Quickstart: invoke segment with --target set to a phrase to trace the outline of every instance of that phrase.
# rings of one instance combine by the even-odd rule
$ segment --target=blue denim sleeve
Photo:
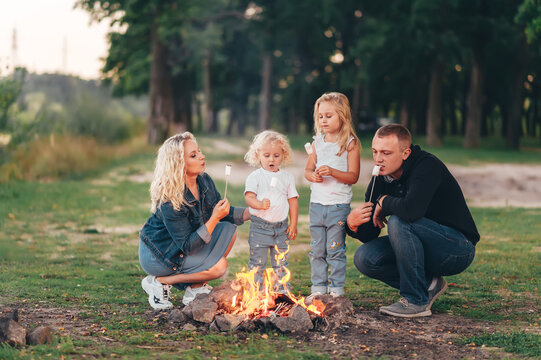
[[[173,242],[182,253],[188,255],[199,249],[204,245],[210,241],[210,236],[204,224],[195,231],[193,231],[186,210],[185,212],[182,206],[179,211],[175,210],[170,202],[161,205],[160,209],[162,213],[163,221],[171,237]]]

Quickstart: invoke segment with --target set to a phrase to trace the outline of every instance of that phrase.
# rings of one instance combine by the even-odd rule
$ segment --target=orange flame
[[[296,298],[289,290],[288,283],[291,277],[291,273],[287,267],[283,266],[285,274],[280,279],[271,267],[264,270],[262,284],[256,281],[256,274],[260,268],[256,267],[247,272],[236,273],[236,277],[242,285],[242,292],[239,296],[235,295],[232,300],[233,314],[246,314],[252,316],[268,316],[270,312],[275,306],[275,300],[281,294],[275,291],[275,287],[282,289],[291,301],[296,304],[317,315],[321,315],[325,307],[320,301],[314,300],[312,304],[308,306],[305,304],[304,297]],[[283,264],[289,251],[289,247],[282,253],[276,245],[275,248],[277,254],[275,258],[278,265]]]

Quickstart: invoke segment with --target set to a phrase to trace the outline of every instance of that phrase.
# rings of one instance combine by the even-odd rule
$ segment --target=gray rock
[[[214,302],[218,304],[219,309],[223,309],[224,311],[229,312],[232,310],[232,299],[237,295],[237,300],[241,300],[243,288],[239,280],[231,280],[224,282],[218,286],[213,288],[209,295]]]
[[[190,323],[186,323],[183,327],[182,329],[185,331],[196,331],[197,329],[197,327]]]
[[[187,315],[185,313],[178,309],[173,309],[169,314],[167,320],[168,324],[174,324],[185,323],[187,319]]]
[[[329,316],[335,316],[337,315],[342,316],[346,316],[350,315],[354,313],[354,308],[350,300],[342,296],[332,297],[326,301],[324,301],[325,306],[325,310],[323,311],[323,315],[328,317]]]
[[[192,319],[196,321],[210,324],[213,320],[215,316],[218,306],[211,298],[208,294],[200,294],[188,305],[191,309]]]
[[[6,342],[11,345],[26,345],[26,329],[10,318],[2,318],[0,321],[0,342]]]
[[[27,344],[32,345],[48,344],[52,343],[52,332],[50,327],[46,326],[40,326],[36,328],[31,330],[30,330],[26,336],[26,340]]]
[[[288,317],[271,317],[271,321],[274,326],[279,330],[284,333],[291,332],[307,332],[313,328],[313,324],[307,311],[301,306],[295,305],[290,311]]]
[[[216,324],[217,328],[221,331],[230,331],[236,329],[246,318],[246,316],[230,314],[225,314],[216,316],[213,324]]]

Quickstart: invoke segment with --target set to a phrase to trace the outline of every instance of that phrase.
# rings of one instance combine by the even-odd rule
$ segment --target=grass
[[[460,343],[467,344],[474,344],[478,346],[503,347],[506,352],[519,354],[521,355],[541,358],[541,337],[537,335],[523,332],[514,332],[508,333],[496,332],[491,334],[484,334],[480,336],[471,337],[463,339]]]
[[[77,180],[62,180],[46,182],[7,182],[0,189],[0,306],[23,306],[45,308],[77,309],[80,320],[97,324],[104,334],[97,332],[88,337],[71,337],[68,331],[57,333],[54,344],[23,348],[0,347],[0,358],[89,357],[163,358],[178,357],[191,359],[208,358],[254,358],[263,355],[268,358],[322,359],[327,357],[313,347],[309,349],[294,339],[273,333],[248,335],[246,340],[227,334],[199,334],[192,332],[163,333],[163,329],[144,314],[148,309],[146,297],[137,284],[144,275],[137,258],[138,232],[149,214],[148,183],[129,181],[152,169],[155,151],[116,160],[101,171]],[[472,212],[482,236],[473,265],[465,273],[447,278],[451,288],[433,307],[434,313],[445,313],[492,322],[513,329],[519,329],[525,324],[539,324],[538,312],[540,267],[539,234],[541,230],[541,209],[499,208],[495,209],[473,208]],[[348,258],[346,294],[358,308],[373,309],[396,300],[398,292],[376,281],[363,277],[354,267],[351,260],[359,242],[348,238]],[[530,347],[539,349],[539,336],[513,331],[463,339],[467,342],[501,347],[509,351],[528,356],[539,355],[521,352]],[[294,293],[308,294],[310,285],[310,268],[306,252],[300,251],[289,256]],[[307,225],[309,191],[308,187],[300,187],[300,213],[299,236],[294,244],[309,244]],[[242,253],[230,259],[230,278],[247,265],[248,253]],[[243,205],[243,187],[230,185],[228,197],[233,205]],[[247,239],[248,225],[239,227],[239,239]],[[174,290],[173,303],[179,303],[183,293]],[[355,190],[355,201],[360,201],[364,190]],[[100,341],[100,335],[115,340],[110,344]],[[217,181],[217,189],[223,189],[224,183]],[[182,341],[183,349],[173,345]],[[303,139],[294,140],[302,147]],[[287,348],[287,354],[278,350]]]

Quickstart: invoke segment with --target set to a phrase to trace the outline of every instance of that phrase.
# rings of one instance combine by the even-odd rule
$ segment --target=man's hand
[[[383,199],[387,196],[385,195],[378,200],[374,212],[373,223],[375,227],[379,227],[380,229],[384,228],[387,222],[385,218],[381,216],[382,207],[381,206]]]
[[[372,203],[366,202],[355,208],[351,211],[347,218],[347,225],[352,231],[356,232],[359,226],[370,221],[371,216],[374,204]]]

